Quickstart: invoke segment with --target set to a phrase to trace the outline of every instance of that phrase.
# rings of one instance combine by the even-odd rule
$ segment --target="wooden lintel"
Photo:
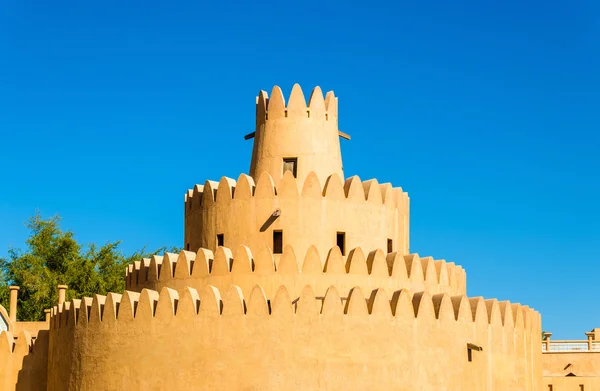
[[[467,348],[472,350],[479,351],[483,351],[483,348],[481,346],[477,346],[477,345],[471,343],[467,343]]]
[[[255,137],[255,132],[253,132],[244,136],[244,139],[247,140],[251,139]]]
[[[348,140],[352,140],[351,139],[350,135],[347,134],[341,131],[338,131],[338,135],[343,138]]]

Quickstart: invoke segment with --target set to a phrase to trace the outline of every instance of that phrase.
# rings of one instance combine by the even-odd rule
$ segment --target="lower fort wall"
[[[190,288],[180,294],[165,287],[159,295],[156,291],[129,292],[74,301],[55,310],[51,319],[48,390],[104,390],[125,389],[164,390],[182,389],[297,390],[342,389],[346,390],[387,389],[416,390],[541,390],[541,321],[538,312],[517,304],[442,294],[396,292],[390,297],[382,290],[364,293],[358,288],[342,295],[332,286],[323,299],[317,299],[309,286],[295,299],[283,286],[273,300],[267,300],[263,290],[257,286],[247,298],[235,285],[223,293],[210,285],[199,292]]]

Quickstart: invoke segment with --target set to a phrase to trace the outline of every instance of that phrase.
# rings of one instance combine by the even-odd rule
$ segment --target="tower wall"
[[[277,186],[283,175],[283,158],[297,158],[297,177],[302,183],[310,172],[314,172],[322,183],[332,174],[337,174],[340,178],[344,179],[339,138],[337,100],[331,90],[324,99],[321,89],[317,86],[311,93],[308,106],[301,88],[297,83],[293,87],[287,106],[280,87],[275,86],[272,90],[270,98],[262,90],[257,98],[256,125],[250,173],[256,181],[263,172],[268,172]]]
[[[245,245],[255,250],[263,246],[274,247],[274,231],[282,231],[283,245],[292,245],[298,254],[305,254],[309,247],[314,245],[322,255],[337,244],[337,233],[345,233],[345,249],[360,247],[367,252],[377,249],[388,249],[388,240],[392,241],[392,252],[409,253],[409,199],[407,193],[398,188],[392,188],[390,184],[380,184],[375,180],[361,182],[358,177],[349,178],[344,185],[336,174],[327,177],[323,188],[316,174],[310,173],[304,181],[296,180],[288,171],[276,188],[273,178],[267,173],[263,173],[255,187],[252,178],[242,174],[237,181],[223,177],[219,183],[207,181],[203,187],[197,186],[186,194],[184,248],[194,252],[203,247],[215,252],[218,244],[217,235],[223,235],[224,246],[232,248]]]
[[[342,389],[346,390],[385,389],[426,390],[530,390],[541,391],[541,374],[536,372],[541,355],[540,318],[537,312],[516,304],[459,296],[415,294],[399,291],[389,297],[381,290],[364,293],[358,288],[340,294],[333,286],[323,298],[316,298],[310,287],[304,289],[299,297],[292,297],[285,288],[279,289],[275,298],[268,302],[262,289],[257,285],[248,298],[235,286],[224,292],[209,286],[199,292],[189,288],[180,295],[166,287],[161,293],[148,290],[137,293],[111,294],[73,302],[55,310],[51,320],[48,390],[102,390],[125,389],[163,390],[182,389],[307,390]],[[468,360],[468,346],[476,346],[483,350],[472,351],[472,360]],[[340,296],[349,297],[344,304]]]

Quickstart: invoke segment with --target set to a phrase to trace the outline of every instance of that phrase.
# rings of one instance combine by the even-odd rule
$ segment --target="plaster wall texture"
[[[255,187],[252,177],[242,174],[237,181],[223,177],[219,183],[207,181],[203,187],[197,186],[186,195],[184,225],[184,248],[196,252],[200,247],[216,251],[218,234],[223,234],[224,246],[232,248],[245,245],[254,250],[263,245],[273,247],[273,231],[283,231],[283,244],[293,246],[297,253],[304,254],[310,246],[315,246],[320,253],[325,253],[336,244],[338,231],[345,233],[346,248],[362,247],[366,251],[388,248],[388,239],[392,240],[393,250],[409,254],[409,199],[407,193],[388,184],[379,184],[375,179],[363,182],[357,177],[351,177],[344,184],[336,174],[327,177],[323,187],[314,172],[309,173],[305,181],[298,181],[288,170],[276,189],[273,176],[262,174]],[[278,209],[281,215],[272,217]]]
[[[311,92],[308,107],[300,85],[294,84],[287,107],[281,89],[277,86],[273,87],[270,99],[265,91],[260,91],[256,105],[256,126],[250,170],[250,174],[256,181],[263,172],[269,173],[277,186],[283,176],[283,158],[297,158],[297,177],[302,181],[313,171],[322,183],[331,175],[335,173],[342,179],[344,178],[338,129],[338,101],[333,92],[329,91],[324,99],[321,89],[317,87]]]
[[[357,286],[368,292],[381,287],[389,296],[399,289],[406,289],[412,292],[427,291],[432,294],[445,293],[452,295],[466,295],[466,274],[463,268],[443,260],[435,260],[431,257],[420,258],[417,254],[405,255],[398,253],[385,254],[379,249],[365,255],[360,247],[351,251],[347,257],[343,257],[338,247],[331,248],[326,257],[321,257],[315,247],[310,247],[304,258],[297,257],[292,246],[285,247],[282,256],[274,256],[269,248],[264,246],[254,253],[247,246],[239,246],[234,255],[229,248],[219,247],[214,255],[210,250],[201,249],[196,253],[182,251],[179,255],[170,253],[133,263],[127,270],[126,289],[138,292],[146,288],[160,291],[164,286],[180,292],[188,286],[200,290],[210,284],[223,291],[233,284],[239,286],[245,295],[249,295],[256,283],[262,286],[268,299],[273,298],[280,286],[284,285],[293,296],[299,296],[306,285],[310,286],[317,296],[324,296],[328,288],[333,285],[341,291],[348,291]]]
[[[51,319],[48,390],[169,389],[314,390],[329,389],[361,390],[370,389],[448,390],[541,390],[540,315],[529,308],[504,302],[440,294],[396,292],[391,298],[381,289],[364,295],[360,288],[353,289],[344,304],[333,286],[322,300],[318,300],[308,286],[296,301],[283,286],[272,301],[267,301],[264,291],[257,285],[247,300],[239,288],[232,286],[225,293],[209,286],[199,292],[190,288],[181,295],[165,287],[161,293],[145,289],[140,293],[111,294],[73,302],[55,311]],[[467,342],[483,347],[483,351],[473,352],[472,363],[467,360]]]

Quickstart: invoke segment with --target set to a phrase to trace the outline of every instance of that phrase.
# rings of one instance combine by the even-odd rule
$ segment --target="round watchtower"
[[[281,90],[278,86],[273,87],[270,98],[265,91],[260,91],[256,105],[256,123],[250,173],[256,182],[263,172],[269,172],[277,187],[285,171],[290,171],[302,183],[312,170],[323,184],[330,175],[335,174],[344,179],[339,138],[337,100],[332,90],[324,98],[321,90],[318,86],[313,89],[307,106],[301,87],[296,83],[292,89],[287,106]]]

